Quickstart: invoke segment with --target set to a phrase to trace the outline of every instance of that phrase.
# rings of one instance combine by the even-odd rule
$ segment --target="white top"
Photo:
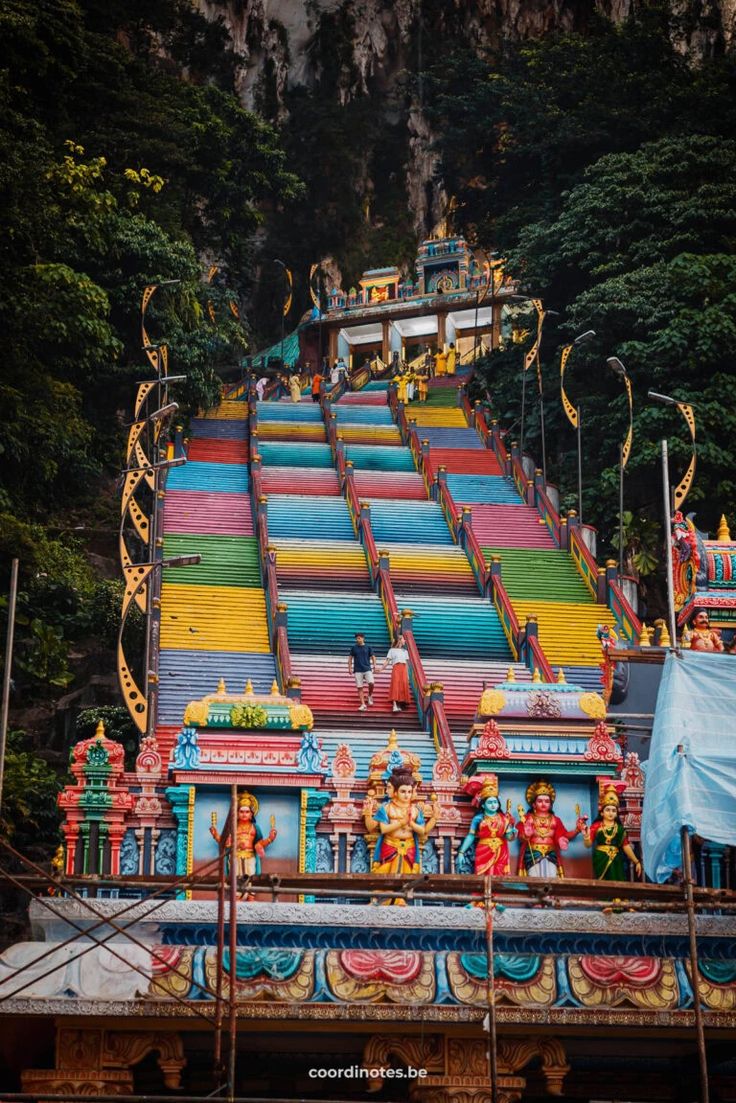
[[[397,647],[391,647],[387,654],[387,662],[391,664],[392,666],[396,664],[408,664],[409,658],[409,654],[407,648]]]

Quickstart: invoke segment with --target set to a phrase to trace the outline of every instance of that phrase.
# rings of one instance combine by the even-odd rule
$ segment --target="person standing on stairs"
[[[312,375],[311,388],[311,397],[313,402],[319,403],[320,399],[320,395],[323,378],[322,374],[317,371]]]
[[[301,379],[298,373],[295,371],[289,376],[289,386],[290,396],[292,403],[299,403],[301,400]]]
[[[456,374],[457,355],[454,342],[450,342],[447,354],[447,375],[452,376]]]
[[[389,697],[392,701],[392,711],[397,712],[411,703],[411,696],[408,677],[408,668],[409,656],[403,636],[400,635],[393,646],[389,650],[386,659],[377,672],[383,671],[389,664],[391,668],[391,681],[389,691]]]
[[[371,647],[366,645],[364,633],[355,633],[355,643],[349,652],[348,663],[349,672],[355,678],[359,699],[359,711],[366,711],[367,705],[373,706],[373,693],[375,662],[375,657]]]

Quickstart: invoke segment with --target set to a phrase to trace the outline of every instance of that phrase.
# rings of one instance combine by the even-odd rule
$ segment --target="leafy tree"
[[[30,749],[23,732],[11,731],[8,735],[4,776],[2,809],[0,813],[0,831],[15,847],[36,860],[43,860],[51,857],[59,844],[59,817],[56,807],[56,797],[61,788],[60,780],[52,769]]]

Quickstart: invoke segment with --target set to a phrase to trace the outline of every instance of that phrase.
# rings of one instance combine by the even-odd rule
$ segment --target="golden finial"
[[[541,675],[539,669],[535,668],[532,675],[532,683],[541,683]]]
[[[96,739],[101,740],[105,738],[105,730],[104,723],[101,718],[98,722],[96,729],[95,736]]]
[[[388,740],[387,747],[392,748],[396,745],[398,740],[397,733],[395,729],[391,729]]]
[[[559,684],[566,684],[566,680],[563,668],[561,666],[558,671],[557,682]]]
[[[731,536],[729,526],[724,513],[721,517],[717,533],[717,540],[720,542],[731,542]]]
[[[250,678],[248,678],[246,684],[245,690],[244,692],[246,696],[250,695],[254,695],[254,692],[252,682]]]
[[[279,689],[278,684],[275,678],[272,683],[271,690],[270,692],[272,696],[279,696]]]
[[[220,678],[218,682],[217,689],[217,695],[224,695],[227,693],[226,686],[224,678]]]
[[[514,668],[510,666],[507,671],[506,682],[514,682],[516,681]]]
[[[671,638],[668,629],[666,622],[663,618],[658,618],[655,622],[655,626],[659,628],[659,637],[658,646],[664,648],[669,648],[672,644]]]
[[[646,648],[651,646],[652,630],[643,622],[642,622],[639,639],[639,644],[640,648]]]

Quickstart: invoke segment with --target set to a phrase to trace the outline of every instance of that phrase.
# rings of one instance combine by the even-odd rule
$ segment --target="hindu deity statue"
[[[363,806],[362,813],[367,830],[371,833],[379,832],[373,857],[372,872],[388,875],[420,873],[420,846],[428,837],[437,822],[436,798],[433,794],[431,805],[415,802],[415,780],[410,768],[396,767],[392,772],[386,784],[387,798],[379,807],[373,792],[369,791]]]
[[[710,628],[709,621],[709,616],[706,610],[700,609],[694,613],[689,639],[691,650],[706,652],[724,652],[724,645],[719,631]]]
[[[627,857],[633,866],[637,877],[641,877],[642,865],[631,846],[619,817],[619,798],[616,786],[611,783],[602,788],[599,802],[600,816],[590,827],[584,826],[582,832],[584,844],[587,848],[593,848],[592,853],[593,876],[597,880],[624,881],[626,877],[623,856]]]
[[[470,828],[458,852],[458,859],[475,844],[474,869],[476,874],[494,877],[509,875],[511,871],[510,863],[509,842],[516,834],[515,824],[510,812],[510,802],[507,802],[506,811],[502,813],[498,787],[498,777],[494,774],[485,774],[472,779],[464,788],[473,798],[473,803],[480,809],[471,822]]]
[[[569,841],[580,833],[586,824],[584,818],[579,817],[574,831],[568,831],[560,818],[555,815],[553,809],[556,794],[553,786],[545,780],[541,779],[527,787],[526,797],[529,810],[525,811],[522,805],[518,806],[519,821],[517,829],[521,845],[518,868],[519,875],[540,878],[563,877],[564,873],[561,855],[568,847]]]
[[[239,877],[249,877],[261,873],[261,860],[267,847],[271,845],[277,836],[274,816],[270,817],[270,833],[264,837],[256,821],[259,806],[257,798],[251,793],[243,792],[238,799],[235,854],[237,862],[237,873]],[[217,814],[213,812],[211,818],[210,833],[219,845],[221,836],[217,829]],[[228,834],[225,845],[229,846],[232,842]],[[253,900],[254,896],[250,895],[246,899]]]

